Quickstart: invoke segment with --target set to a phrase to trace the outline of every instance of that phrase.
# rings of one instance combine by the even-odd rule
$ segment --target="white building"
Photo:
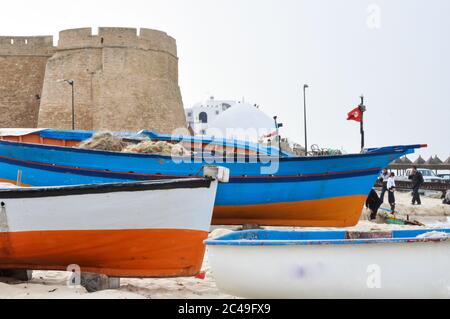
[[[276,131],[274,119],[262,112],[256,104],[250,104],[245,102],[228,100],[216,100],[212,97],[205,101],[197,103],[191,108],[186,110],[186,115],[188,127],[190,127],[195,135],[205,135],[217,137],[224,137],[230,139],[237,139],[258,142],[262,136]]]
[[[223,112],[229,109],[232,105],[236,104],[236,101],[226,100],[215,100],[213,96],[209,99],[201,102],[196,103],[193,107],[185,110],[186,117],[188,126],[191,128],[195,135],[206,135],[206,132],[210,123],[215,120],[215,118]]]

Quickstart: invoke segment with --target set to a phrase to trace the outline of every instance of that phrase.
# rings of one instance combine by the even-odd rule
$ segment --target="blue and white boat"
[[[265,230],[234,232],[218,238],[207,240],[208,259],[218,288],[224,292],[235,296],[254,299],[265,298],[280,299],[357,298],[379,298],[383,299],[400,298],[450,298],[450,240],[448,240],[450,229],[421,229],[419,230],[400,230],[383,233],[364,233],[341,231],[273,231]]]

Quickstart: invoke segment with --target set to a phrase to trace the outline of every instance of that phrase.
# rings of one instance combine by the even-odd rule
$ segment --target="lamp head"
[[[73,85],[74,84],[74,80],[60,79],[55,82],[60,83],[64,82],[68,83],[69,85]]]

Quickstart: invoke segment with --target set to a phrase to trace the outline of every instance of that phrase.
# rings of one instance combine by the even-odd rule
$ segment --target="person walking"
[[[382,188],[380,196],[381,203],[385,202],[384,201],[385,194],[387,190],[387,182],[390,175],[387,169],[385,168],[382,172],[379,178],[379,180],[382,184]]]
[[[409,176],[409,178],[412,182],[413,196],[412,201],[412,205],[421,205],[421,200],[419,192],[420,187],[423,185],[424,181],[423,175],[416,169],[418,168],[414,166],[412,170],[412,172]]]
[[[396,202],[395,195],[396,186],[395,181],[395,174],[393,173],[391,173],[389,177],[387,182],[388,198],[389,203],[391,207],[392,213],[395,213]]]

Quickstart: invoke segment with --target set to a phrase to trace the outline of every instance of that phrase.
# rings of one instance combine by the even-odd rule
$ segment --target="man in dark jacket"
[[[387,191],[387,182],[390,175],[387,169],[384,169],[381,174],[379,178],[379,180],[382,184],[382,188],[380,198],[382,204],[384,201],[385,194]]]
[[[424,181],[422,174],[417,170],[417,167],[413,167],[412,173],[409,177],[409,178],[412,182],[413,186],[413,192],[412,205],[415,205],[417,202],[417,205],[421,205],[421,200],[419,192],[420,187],[423,185]]]

